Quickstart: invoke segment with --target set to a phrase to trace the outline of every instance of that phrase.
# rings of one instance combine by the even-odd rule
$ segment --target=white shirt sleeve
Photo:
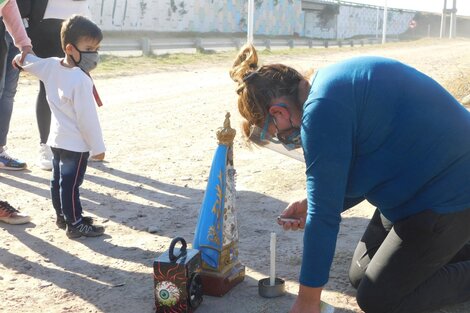
[[[25,58],[23,63],[21,66],[25,71],[30,73],[37,77],[41,80],[45,79],[50,69],[50,65],[51,59],[43,59],[31,54],[28,54]],[[20,56],[19,54],[17,57]]]
[[[90,148],[90,155],[96,155],[105,152],[105,147],[95,102],[93,95],[92,85],[91,81],[86,81],[84,80],[76,86],[74,90],[73,99],[79,130],[83,137],[83,138]]]

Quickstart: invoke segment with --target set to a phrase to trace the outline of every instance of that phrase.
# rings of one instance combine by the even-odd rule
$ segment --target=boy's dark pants
[[[53,155],[52,164],[53,162],[53,169],[51,182],[50,186],[53,205],[57,215],[64,215],[66,222],[70,224],[75,224],[81,221],[82,215],[82,208],[79,195],[79,188],[83,181],[84,175],[87,167],[87,163],[89,152],[74,152],[58,148],[51,148]]]
[[[458,303],[470,300],[470,247],[468,243],[470,239],[470,209],[459,212],[444,214],[440,214],[427,210],[393,224],[376,211],[355,251],[351,264],[349,275],[352,285],[357,288],[357,301],[362,310],[367,313],[405,313],[426,312],[437,309],[445,305]]]

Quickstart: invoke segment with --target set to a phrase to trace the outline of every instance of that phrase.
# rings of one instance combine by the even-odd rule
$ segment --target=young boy
[[[66,229],[66,235],[70,238],[76,238],[82,236],[93,237],[102,235],[105,227],[94,225],[91,218],[82,216],[82,208],[79,196],[79,187],[82,183],[87,166],[88,156],[92,155],[93,159],[103,160],[105,153],[105,149],[93,94],[93,83],[88,73],[97,66],[98,60],[98,50],[102,37],[102,33],[98,26],[83,16],[75,15],[63,22],[61,33],[61,44],[66,56],[62,59],[55,57],[42,59],[30,54],[25,59],[21,67],[26,71],[38,77],[45,85],[49,105],[52,113],[51,128],[47,143],[51,148],[53,153],[53,170],[51,182],[51,190],[52,202],[57,215],[56,225],[62,229]],[[16,60],[18,64],[19,55]]]

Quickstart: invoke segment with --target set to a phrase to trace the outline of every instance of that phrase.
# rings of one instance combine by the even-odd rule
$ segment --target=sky
[[[350,2],[361,3],[375,5],[384,6],[385,2],[386,1],[388,6],[394,8],[416,10],[421,11],[441,13],[444,6],[444,0],[351,0],[347,0]],[[470,0],[456,0],[457,14],[458,15],[470,16]],[[450,9],[452,8],[453,0],[447,0],[447,8]]]

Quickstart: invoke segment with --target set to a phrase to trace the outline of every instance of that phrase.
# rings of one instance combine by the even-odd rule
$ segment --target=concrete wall
[[[347,6],[341,6],[338,18],[338,38],[348,38],[360,35],[376,35],[377,31],[377,23],[380,38],[382,34],[383,18],[383,10],[371,7]],[[397,35],[406,31],[409,27],[409,23],[415,15],[415,12],[392,10],[388,10],[387,35]]]
[[[247,0],[89,0],[92,17],[105,31],[146,31],[169,32],[220,32],[227,33],[246,32]],[[303,13],[300,6],[301,0],[255,0],[255,18],[254,33],[260,35],[292,35],[303,32]]]
[[[247,6],[248,0],[89,0],[93,20],[99,24],[105,31],[144,31],[167,32],[193,32],[202,33],[209,32],[232,33],[246,32],[247,24]],[[321,15],[321,10],[310,8],[322,8],[325,4],[317,4],[306,6],[307,2],[311,4],[313,0],[254,0],[255,4],[254,25],[254,35],[281,35],[290,36],[295,35],[313,38],[349,38],[360,35],[376,36],[377,28],[377,15],[379,20],[379,31],[381,35],[383,11],[379,9],[379,16],[375,7],[367,7],[343,3],[334,15],[330,14],[328,19]],[[401,34],[407,30],[409,21],[413,18],[415,12],[406,12],[389,10],[388,35]]]

